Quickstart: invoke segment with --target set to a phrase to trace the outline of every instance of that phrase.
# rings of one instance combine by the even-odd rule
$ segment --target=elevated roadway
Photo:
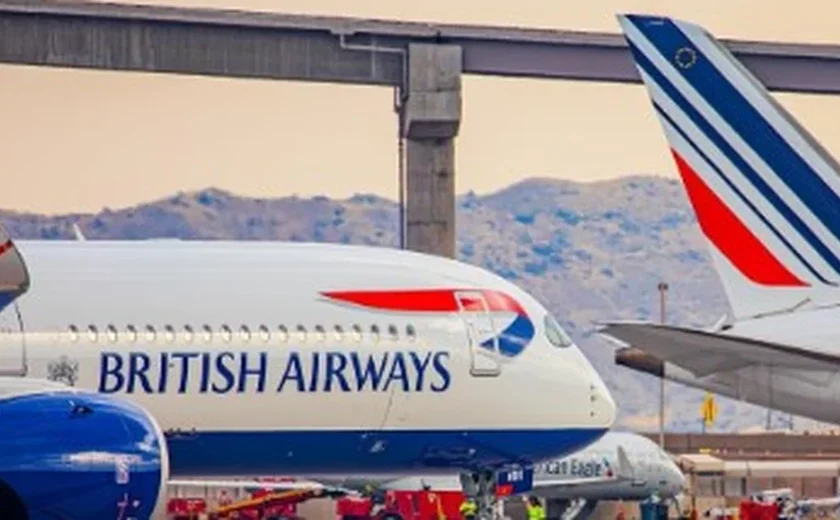
[[[461,123],[461,74],[632,83],[640,81],[623,38],[618,34],[573,31],[424,23],[202,9],[77,2],[0,0],[0,63],[200,75],[377,85],[395,87],[395,107],[400,119],[400,196],[405,198],[405,245],[411,249],[450,256],[455,254],[454,141]],[[737,56],[773,91],[834,94],[840,92],[840,46],[733,41],[727,43]]]

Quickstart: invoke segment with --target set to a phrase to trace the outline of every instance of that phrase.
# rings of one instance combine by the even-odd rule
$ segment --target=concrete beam
[[[408,69],[407,86],[400,116],[402,134],[406,141],[406,247],[411,250],[451,257],[455,256],[455,139],[460,128],[461,114],[461,78],[462,50],[458,45],[410,44],[408,54]]]
[[[302,31],[279,31],[257,26],[226,24],[189,23],[176,19],[148,19],[126,16],[89,16],[4,10],[0,5],[0,62],[5,63],[131,71],[157,72],[247,78],[257,78],[381,85],[398,85],[402,78],[402,56],[394,53],[374,53],[342,48],[340,37],[326,32]],[[362,40],[366,45],[377,44],[376,39],[367,38]]]
[[[619,34],[563,30],[410,22],[208,9],[110,4],[95,2],[43,0],[0,0],[0,62],[65,67],[78,67],[336,82],[397,86],[402,84],[402,56],[392,50],[405,50],[410,43],[446,43],[463,47],[463,72],[469,74],[632,83],[641,82],[623,37]],[[770,90],[811,93],[840,94],[840,45],[758,42],[723,40],[739,60]],[[339,43],[340,34],[351,44],[369,46],[367,50],[348,50]]]

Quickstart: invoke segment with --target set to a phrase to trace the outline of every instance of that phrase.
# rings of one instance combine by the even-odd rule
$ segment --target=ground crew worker
[[[622,500],[619,504],[618,510],[616,516],[616,520],[625,520],[626,516],[625,518],[624,504]]]
[[[459,512],[465,520],[474,519],[476,516],[478,507],[474,500],[468,497],[462,503],[459,508]]]
[[[536,496],[531,496],[526,503],[527,512],[528,520],[546,520],[546,513],[542,505],[539,500]]]

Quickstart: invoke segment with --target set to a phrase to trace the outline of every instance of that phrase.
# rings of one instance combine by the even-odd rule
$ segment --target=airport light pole
[[[665,391],[665,381],[664,377],[660,377],[660,391],[659,414],[659,443],[661,448],[664,449],[665,442],[664,441]],[[666,321],[666,293],[669,287],[667,283],[661,280],[658,285],[658,289],[660,296],[660,322],[664,325]]]

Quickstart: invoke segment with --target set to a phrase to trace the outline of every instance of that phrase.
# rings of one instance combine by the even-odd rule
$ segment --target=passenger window
[[[414,326],[410,324],[406,326],[406,335],[409,340],[410,341],[414,341],[416,338],[416,332]]]
[[[362,328],[358,325],[357,324],[352,326],[352,336],[353,340],[357,342],[361,341],[362,337]]]
[[[108,338],[111,342],[116,342],[117,340],[117,332],[116,327],[112,325],[108,325],[106,329]]]
[[[231,341],[232,337],[232,331],[229,326],[225,325],[222,325],[221,328],[222,339],[226,342],[227,342]]]
[[[251,337],[251,334],[249,329],[246,325],[242,325],[240,329],[240,334],[244,342],[245,341],[249,341]]]
[[[264,325],[260,325],[259,330],[260,337],[263,342],[268,342],[270,338],[270,332],[268,328]]]
[[[89,325],[88,330],[88,337],[91,342],[96,342],[98,338],[98,332],[96,326],[92,325]]]
[[[379,327],[376,325],[372,325],[370,329],[370,332],[371,338],[373,342],[377,342],[378,341],[380,336]]]
[[[553,345],[557,347],[563,348],[571,346],[572,342],[568,335],[563,330],[552,316],[547,314],[544,319],[545,330],[548,341]]]
[[[325,332],[324,328],[320,325],[316,325],[315,328],[315,337],[317,341],[324,341],[325,337]]]
[[[204,341],[208,343],[212,341],[212,328],[208,325],[206,324],[202,326],[203,332],[203,337]]]
[[[146,328],[146,339],[148,342],[152,342],[156,340],[156,335],[154,327],[151,325],[147,325]]]
[[[398,331],[396,326],[392,324],[393,325],[389,325],[388,330],[389,335],[391,339],[391,340],[396,341],[398,340]]]
[[[138,336],[136,328],[132,325],[130,324],[126,327],[128,339],[131,343],[136,341]]]
[[[298,340],[302,342],[306,340],[306,330],[304,326],[303,325],[299,325],[296,327],[296,331]]]
[[[171,325],[167,325],[164,327],[165,335],[165,339],[168,343],[172,343],[174,341],[175,337],[175,333],[174,329]]]
[[[280,325],[278,328],[278,337],[281,342],[286,342],[288,339],[288,330],[285,325]]]
[[[334,330],[334,336],[336,341],[338,342],[342,341],[344,333],[343,328],[339,325],[335,325]]]
[[[75,325],[71,325],[68,327],[68,331],[70,336],[71,341],[77,341],[79,337],[79,333],[78,329]]]
[[[192,342],[194,337],[194,332],[191,326],[189,325],[185,325],[184,328],[184,336],[185,342]]]

